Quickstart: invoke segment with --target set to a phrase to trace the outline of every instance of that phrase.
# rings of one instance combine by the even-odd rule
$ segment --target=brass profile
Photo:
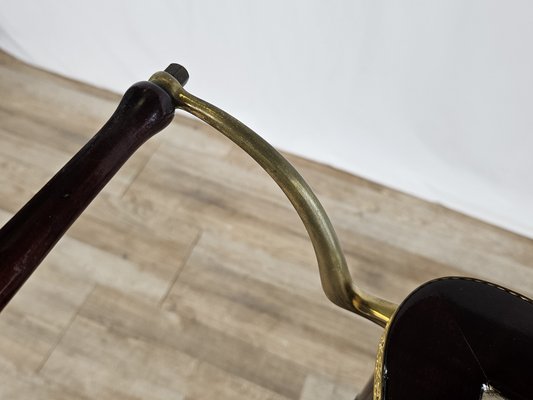
[[[169,93],[174,100],[177,109],[181,109],[199,118],[225,135],[253,158],[277,183],[294,207],[304,224],[313,245],[317,259],[322,286],[327,298],[340,307],[355,313],[383,327],[387,325],[398,305],[364,292],[353,284],[338,238],[326,213],[321,204],[307,183],[291,164],[275,149],[261,137],[234,117],[213,105],[187,92],[171,74],[162,71],[155,74],[149,79]]]

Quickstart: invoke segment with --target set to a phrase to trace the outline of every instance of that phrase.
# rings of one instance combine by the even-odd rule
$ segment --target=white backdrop
[[[532,133],[533,59],[533,3],[529,1],[462,0],[385,2],[349,0],[252,1],[208,0],[176,0],[134,1],[4,0],[0,2],[0,47],[24,60],[53,71],[122,93],[133,82],[145,79],[171,62],[183,63],[190,71],[189,90],[229,111],[281,149],[318,160],[533,237]]]

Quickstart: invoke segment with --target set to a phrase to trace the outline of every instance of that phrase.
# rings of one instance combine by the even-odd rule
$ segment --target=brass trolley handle
[[[360,315],[383,327],[387,325],[397,307],[393,303],[365,293],[353,284],[340,244],[330,221],[323,207],[309,186],[298,172],[282,155],[260,136],[235,118],[213,105],[187,92],[175,77],[176,73],[188,75],[183,67],[173,63],[166,71],[156,72],[149,80],[163,89],[173,98],[176,108],[181,109],[199,118],[222,133],[246,152],[270,175],[283,191],[294,207],[303,222],[312,242],[317,259],[322,286],[327,298],[340,307]]]

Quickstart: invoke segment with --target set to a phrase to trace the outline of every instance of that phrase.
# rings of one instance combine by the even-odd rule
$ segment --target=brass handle
[[[340,244],[328,216],[317,198],[307,183],[291,164],[275,149],[256,133],[226,112],[187,92],[175,77],[176,70],[186,74],[183,67],[173,64],[165,71],[155,73],[149,80],[165,90],[174,100],[176,107],[192,114],[218,130],[244,150],[273,178],[291,202],[304,224],[313,245],[317,259],[323,289],[328,299],[340,307],[360,315],[385,328],[397,306],[389,301],[367,294],[353,284]]]

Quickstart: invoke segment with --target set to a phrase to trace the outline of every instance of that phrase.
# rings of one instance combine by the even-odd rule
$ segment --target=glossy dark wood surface
[[[415,399],[430,399],[479,400],[481,386],[488,383],[509,399],[532,399],[531,389],[533,373],[533,304],[530,300],[506,289],[488,283],[466,278],[446,278],[426,284],[411,294],[401,306],[390,328],[384,356],[384,362],[386,373],[384,381],[384,398],[392,400]]]
[[[149,82],[139,82],[128,89],[117,109],[110,119],[94,137],[0,230],[0,311],[6,305],[64,233],[138,147],[169,124],[174,114],[174,107],[170,96],[159,87]]]

